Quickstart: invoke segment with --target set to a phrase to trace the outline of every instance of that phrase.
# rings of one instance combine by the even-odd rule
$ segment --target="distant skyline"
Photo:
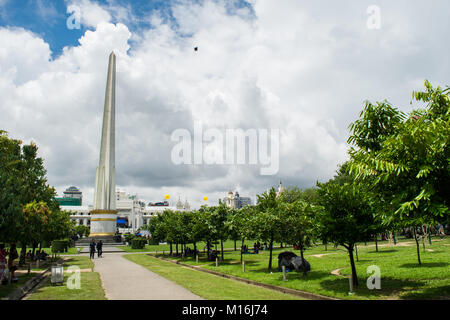
[[[310,187],[333,176],[339,164],[347,159],[348,125],[356,119],[366,100],[374,102],[386,100],[406,113],[418,105],[410,104],[412,90],[422,90],[424,80],[443,87],[449,84],[448,38],[450,1],[435,0],[432,5],[422,1],[336,1],[318,2],[293,0],[277,1],[253,0],[168,1],[80,0],[0,0],[0,129],[8,131],[10,137],[36,143],[47,170],[48,181],[60,194],[72,184],[83,190],[83,204],[92,204],[96,168],[98,160],[108,57],[113,49],[117,56],[116,123],[116,186],[148,202],[162,200],[167,193],[172,201],[187,198],[195,209],[207,195],[209,204],[215,204],[231,190],[252,198],[283,181],[284,186]],[[177,129],[193,130],[195,121],[223,133],[227,129],[280,129],[279,170],[276,175],[262,176],[257,165],[175,165],[170,158],[174,144],[170,135]],[[368,28],[368,9],[372,4],[379,9],[380,27],[373,29]],[[71,22],[80,28],[68,28]]]

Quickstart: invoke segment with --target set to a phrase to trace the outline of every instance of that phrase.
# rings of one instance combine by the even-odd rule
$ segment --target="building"
[[[117,216],[117,227],[121,233],[134,232],[141,228],[143,225],[147,224],[150,219],[168,209],[175,211],[184,211],[190,209],[190,205],[187,200],[182,204],[180,199],[176,206],[170,206],[169,201],[151,202],[147,205],[136,196],[138,195],[132,195],[120,190],[116,190],[116,210],[118,211]],[[71,212],[71,219],[78,225],[83,225],[90,226],[91,222],[91,213],[94,209],[93,205],[86,206],[67,204],[69,205],[61,205],[61,209]]]
[[[252,202],[250,197],[241,197],[239,194],[237,190],[234,195],[232,191],[229,191],[227,195],[223,200],[225,203],[229,208],[238,209],[242,208],[247,205],[252,205]]]
[[[282,185],[281,179],[280,182],[277,193],[276,194],[277,199],[285,189]]]
[[[68,188],[63,192],[63,197],[59,197],[54,199],[61,205],[59,206],[82,206],[82,193],[77,187],[73,186],[72,186]]]

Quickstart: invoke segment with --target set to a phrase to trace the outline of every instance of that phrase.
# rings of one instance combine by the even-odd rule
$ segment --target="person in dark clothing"
[[[96,244],[93,238],[90,244],[90,258],[93,259],[94,259],[95,255]]]
[[[101,239],[97,244],[97,248],[98,258],[102,257],[102,248],[103,244]]]

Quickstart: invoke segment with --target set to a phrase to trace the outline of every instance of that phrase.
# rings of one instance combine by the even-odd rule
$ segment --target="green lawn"
[[[0,299],[5,297],[14,291],[15,289],[20,287],[24,285],[27,281],[31,279],[38,274],[33,272],[29,275],[26,274],[22,275],[17,275],[18,280],[19,279],[17,283],[13,283],[10,285],[1,285],[0,283]]]
[[[64,279],[64,286],[51,286],[50,278],[46,279],[42,286],[37,289],[28,299],[33,300],[106,300],[105,296],[103,288],[102,288],[99,274],[95,272],[80,272],[81,280],[81,289],[70,289],[66,286],[67,280],[71,275],[71,274],[65,272]],[[81,269],[89,269],[93,270],[94,265],[90,258],[85,256],[64,257],[66,260],[63,265],[65,271],[72,266],[77,266]]]
[[[94,264],[90,258],[86,256],[72,256],[68,257],[65,257],[66,261],[64,263],[65,271],[68,267],[73,266],[77,266],[81,269],[92,269],[94,268]]]
[[[125,255],[124,257],[135,263],[139,264],[160,275],[186,288],[195,294],[209,300],[299,300],[299,297],[251,285],[205,273],[187,268],[151,257],[146,254],[138,254],[134,255]]]
[[[27,298],[30,300],[106,300],[103,288],[102,288],[99,274],[95,272],[80,272],[81,282],[81,289],[70,289],[66,286],[67,280],[72,274],[65,274],[64,279],[64,285],[53,286],[50,281],[50,277],[46,279],[44,283],[33,293]]]
[[[246,262],[246,273],[242,272],[239,252],[225,252],[225,260],[216,269],[215,262],[206,262],[206,257],[201,254],[199,263],[202,267],[240,277],[267,283],[344,299],[450,299],[450,238],[448,237],[443,240],[434,239],[431,246],[426,242],[426,250],[434,250],[424,252],[421,245],[421,252],[422,266],[418,265],[414,240],[403,240],[395,246],[386,247],[386,242],[379,242],[379,252],[376,252],[373,243],[361,244],[358,247],[359,260],[356,264],[360,285],[355,291],[356,295],[348,296],[349,284],[348,277],[351,272],[348,255],[344,248],[329,247],[326,252],[323,245],[317,246],[305,252],[305,258],[310,262],[312,271],[305,277],[295,272],[288,272],[287,277],[288,281],[284,282],[281,273],[276,271],[277,267],[277,254],[287,249],[274,249],[272,274],[267,271],[269,255],[268,251],[263,251],[258,254],[247,254],[243,256]],[[381,290],[370,290],[366,287],[367,273],[367,266],[378,265],[381,271]],[[195,259],[190,257],[185,259],[177,258],[187,264],[196,265]],[[331,274],[332,270],[343,268],[339,272],[346,277],[341,277]],[[311,256],[315,254],[329,254],[321,257]],[[411,242],[411,246],[401,246],[406,242]]]
[[[170,244],[162,244],[160,245],[146,245],[144,249],[132,249],[128,246],[123,246],[117,247],[127,252],[148,252],[165,251],[167,254],[170,250]],[[228,240],[224,242],[224,249],[234,249],[234,241]],[[206,245],[203,241],[196,244],[198,250],[202,251]],[[244,241],[249,247],[253,247],[255,241],[251,240]],[[241,241],[237,241],[236,247],[239,249],[241,245]],[[220,242],[212,246],[217,246],[218,251],[220,249]],[[187,245],[193,250],[193,244]],[[175,252],[176,248],[173,244],[173,251]],[[181,251],[181,246],[179,246],[179,251]]]

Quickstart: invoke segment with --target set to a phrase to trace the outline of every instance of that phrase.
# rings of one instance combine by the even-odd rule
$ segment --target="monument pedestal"
[[[88,238],[103,238],[107,239],[110,238],[112,239],[116,232],[117,224],[117,210],[91,210],[91,232]]]

